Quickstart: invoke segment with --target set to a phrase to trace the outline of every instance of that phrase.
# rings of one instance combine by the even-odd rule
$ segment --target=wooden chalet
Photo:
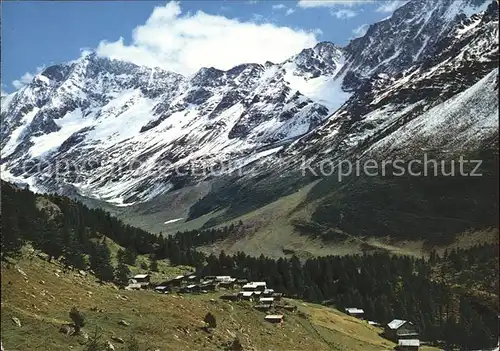
[[[136,284],[140,284],[142,286],[146,286],[150,284],[150,280],[151,276],[148,274],[138,274],[134,276],[133,275],[132,280],[134,280]]]
[[[364,314],[364,310],[363,309],[355,308],[345,308],[345,313],[351,316],[358,318],[363,319]]]
[[[420,340],[418,339],[402,339],[398,341],[398,343],[397,350],[402,351],[418,351],[418,350],[420,346]]]
[[[238,301],[240,299],[240,295],[238,294],[228,294],[220,296],[220,299],[231,301]]]
[[[402,339],[417,339],[419,334],[414,324],[411,322],[404,320],[395,319],[387,324],[384,331],[384,336],[387,338],[396,342]]]
[[[155,292],[162,293],[168,293],[169,289],[169,287],[168,286],[160,285],[161,286],[157,286],[154,288]]]
[[[283,295],[282,293],[274,293],[270,296],[273,297],[275,301],[280,301]]]
[[[172,287],[179,287],[183,284],[182,283],[184,276],[180,275],[179,275],[167,281],[162,283],[161,285],[164,285]]]
[[[241,300],[245,300],[249,301],[254,299],[254,292],[252,291],[243,291],[239,293],[239,295]]]
[[[262,296],[265,297],[272,297],[272,296],[274,293],[274,289],[267,289],[267,288],[262,292]]]
[[[200,288],[201,290],[210,291],[215,291],[217,287],[217,284],[213,282],[206,282],[208,283],[204,283],[200,284]]]
[[[200,292],[201,290],[201,289],[200,285],[194,284],[190,284],[180,289],[179,292],[184,293],[189,293]]]
[[[260,303],[269,304],[273,304],[274,302],[274,298],[272,297],[263,297],[259,298],[259,300]]]
[[[267,289],[267,283],[265,282],[254,282],[250,283],[252,284],[256,287],[256,291],[263,291]]]
[[[267,286],[266,282],[251,282],[242,286],[242,290],[245,291],[258,291],[263,292],[265,289],[266,291]]]
[[[265,318],[266,321],[273,323],[282,323],[284,319],[284,316],[280,314],[281,315],[267,315]]]

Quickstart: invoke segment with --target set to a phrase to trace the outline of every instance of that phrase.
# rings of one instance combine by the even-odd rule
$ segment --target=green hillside
[[[96,306],[83,307],[69,303],[80,301],[84,296],[105,294],[102,304],[112,306],[113,297],[105,291],[111,291],[122,306],[128,298],[122,298],[118,287],[127,285],[129,276],[140,271],[151,271],[157,283],[185,271],[189,265],[197,276],[229,275],[253,281],[266,281],[270,287],[284,294],[300,306],[315,304],[319,310],[307,310],[289,318],[299,327],[319,336],[311,340],[339,349],[356,349],[345,335],[338,335],[339,329],[330,325],[328,320],[335,320],[330,311],[356,306],[364,308],[366,318],[385,324],[395,318],[411,320],[420,331],[420,338],[432,344],[448,347],[487,347],[496,342],[498,307],[489,299],[479,298],[463,285],[463,277],[447,280],[438,279],[440,267],[474,264],[470,270],[479,284],[490,270],[478,268],[491,265],[493,260],[470,261],[472,256],[489,257],[495,246],[473,246],[474,254],[451,252],[433,253],[429,259],[400,255],[391,255],[386,251],[375,251],[361,255],[323,256],[301,260],[293,254],[290,258],[275,259],[262,255],[258,258],[240,251],[232,255],[223,253],[206,255],[200,248],[247,234],[248,226],[242,221],[217,228],[179,232],[166,238],[127,225],[102,210],[88,208],[80,203],[63,197],[51,195],[41,196],[2,182],[2,277],[3,301],[12,301],[5,313],[21,311],[39,321],[27,307],[33,305],[42,308],[32,299],[38,295],[29,291],[35,282],[53,281],[55,293],[50,292],[52,302],[63,296],[67,298],[56,314],[40,315],[50,321],[64,321],[72,306],[84,311]],[[141,294],[141,305],[152,304],[151,316],[162,310],[152,299],[191,299],[193,309],[199,301],[207,311],[205,296],[218,302],[217,295],[167,296],[146,292],[126,292],[126,294]],[[493,286],[478,284],[473,287],[494,297]],[[81,277],[79,271],[84,272],[86,282],[81,288],[90,290],[75,290]],[[220,349],[225,341],[222,336],[214,341],[212,333],[208,338]],[[115,306],[109,310],[124,319],[123,307]],[[17,259],[27,278],[9,263]],[[31,262],[23,251],[27,247],[33,247]],[[151,322],[151,334],[164,321]],[[190,325],[203,316],[193,312]],[[66,281],[56,269],[67,270]],[[320,326],[312,328],[309,324],[303,324],[303,319]],[[249,317],[257,314],[248,304]],[[291,340],[286,349],[298,342],[290,335]],[[139,329],[147,335],[150,327],[144,326]],[[369,342],[376,345],[383,340],[374,341],[370,338]],[[184,311],[184,305],[172,314]],[[230,336],[236,332],[227,326]],[[241,329],[247,318],[241,318]],[[28,278],[30,269],[35,279]],[[29,303],[21,306],[19,299]],[[107,325],[108,317],[101,316]],[[35,256],[44,256],[43,262]],[[333,328],[337,336],[328,331]],[[270,327],[260,319],[265,328]],[[205,333],[202,327],[199,336]]]

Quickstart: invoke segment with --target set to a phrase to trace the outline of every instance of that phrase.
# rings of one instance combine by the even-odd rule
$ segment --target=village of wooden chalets
[[[162,294],[206,294],[210,292],[221,291],[220,299],[232,302],[245,301],[252,304],[255,309],[263,312],[263,320],[282,326],[285,321],[286,313],[297,313],[297,306],[288,302],[284,302],[284,294],[276,291],[267,285],[266,281],[250,281],[229,276],[198,276],[192,272],[186,272],[185,274],[176,276],[160,283],[152,283],[150,274],[146,273],[133,275],[129,281],[129,285],[124,288],[128,290],[150,289]],[[388,339],[397,343],[397,349],[401,351],[417,351],[421,344],[415,324],[410,321],[399,319],[395,319],[384,326],[383,336]],[[364,309],[355,307],[343,309],[346,314],[364,320]],[[367,320],[368,324],[379,327],[383,327],[379,322]]]

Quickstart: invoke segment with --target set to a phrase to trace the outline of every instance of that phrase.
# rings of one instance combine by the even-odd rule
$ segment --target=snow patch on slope
[[[164,224],[169,224],[177,222],[182,220],[185,218],[180,217],[182,218],[178,218],[165,221]]]
[[[284,65],[285,73],[284,79],[289,83],[292,90],[298,91],[305,96],[320,103],[328,108],[330,112],[333,112],[349,99],[352,94],[344,91],[341,86],[345,76],[335,77],[342,68],[344,64],[343,61],[340,61],[336,72],[330,75],[316,77],[316,78],[307,79],[306,77],[293,74],[297,69],[295,62],[288,62]]]
[[[89,120],[84,120],[81,109],[78,108],[73,111],[68,113],[61,119],[55,120],[55,122],[61,129],[55,132],[32,138],[33,145],[29,151],[32,157],[38,157],[55,150],[74,133],[91,124]]]
[[[114,99],[101,110],[100,117],[93,129],[87,136],[87,140],[98,140],[100,143],[104,141],[115,144],[138,135],[141,128],[146,122],[151,119],[152,114],[152,110],[154,103],[150,99],[144,98],[139,90],[128,90],[123,92]],[[115,110],[119,110],[117,115]]]
[[[12,93],[1,97],[1,111],[6,111],[10,103],[14,97],[15,97],[16,93]]]
[[[21,125],[12,132],[8,141],[2,150],[2,157],[7,157],[14,152],[16,148],[20,142],[20,138],[23,134],[39,110],[38,108],[34,108],[34,109],[25,115],[20,121]]]

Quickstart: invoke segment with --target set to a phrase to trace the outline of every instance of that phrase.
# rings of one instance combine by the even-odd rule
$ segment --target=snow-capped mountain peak
[[[303,50],[298,54],[286,61],[286,63],[294,64],[295,68],[292,73],[297,76],[302,76],[306,79],[316,78],[320,76],[331,75],[337,72],[341,63],[343,56],[343,51],[330,42],[321,42],[312,48],[308,48]]]
[[[374,74],[382,72],[393,74],[399,73],[428,56],[432,56],[435,52],[435,44],[447,36],[457,23],[472,15],[486,10],[492,0],[412,0],[394,11],[393,15],[389,18],[371,25],[364,36],[351,41],[345,49],[346,57],[349,62],[344,68],[343,72],[347,77],[343,86],[347,91],[359,87],[363,79],[367,78]]]
[[[225,71],[214,68],[203,68],[191,76],[186,77],[156,68],[152,69],[121,61],[108,59],[91,52],[75,61],[47,68],[30,83],[7,99],[3,99],[2,118],[2,167],[14,178],[22,179],[34,185],[48,182],[39,175],[27,172],[23,164],[30,159],[51,163],[62,160],[77,164],[85,163],[88,159],[98,160],[100,167],[86,171],[80,179],[74,179],[74,175],[51,181],[55,187],[70,183],[89,196],[97,197],[120,204],[147,198],[173,186],[168,180],[168,173],[172,167],[194,162],[204,164],[243,158],[261,148],[289,142],[311,130],[325,120],[332,108],[327,97],[320,100],[314,93],[320,89],[301,92],[295,81],[286,79],[290,76],[302,79],[311,86],[332,81],[341,61],[341,52],[332,43],[320,43],[314,48],[305,50],[282,64],[242,64]],[[118,162],[126,164],[137,157],[145,162],[141,175],[131,171],[118,175],[112,173],[112,164]],[[153,169],[167,161],[166,174],[159,174]],[[157,184],[149,189],[143,184]]]
[[[3,97],[1,116],[2,178],[31,184],[35,190],[54,191],[70,189],[85,196],[98,198],[121,206],[147,200],[188,182],[204,179],[205,175],[179,175],[174,170],[217,166],[229,161],[236,165],[246,165],[285,149],[287,155],[333,152],[338,154],[376,142],[427,109],[467,89],[491,71],[498,62],[498,31],[492,14],[472,15],[488,4],[481,0],[413,0],[395,11],[391,18],[372,25],[365,36],[354,40],[344,49],[326,41],[305,49],[281,63],[244,63],[225,71],[209,66],[187,77],[157,68],[144,67],[90,53],[74,61],[49,67],[35,76],[32,82],[14,93]],[[61,174],[47,166],[63,163],[69,167]]]

